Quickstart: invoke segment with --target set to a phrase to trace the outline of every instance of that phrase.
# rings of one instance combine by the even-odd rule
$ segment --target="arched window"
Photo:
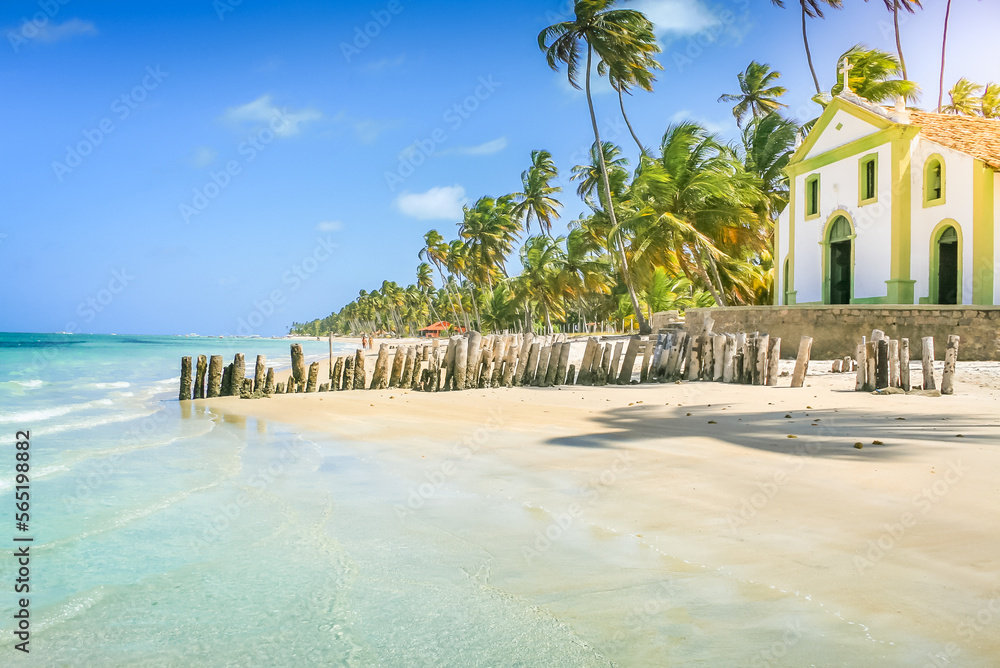
[[[935,154],[926,160],[924,171],[924,206],[935,206],[945,203],[945,172],[944,161],[939,155]]]

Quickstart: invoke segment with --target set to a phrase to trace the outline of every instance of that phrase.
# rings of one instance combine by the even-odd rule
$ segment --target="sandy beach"
[[[879,658],[893,665],[989,665],[1000,652],[997,529],[1000,524],[1000,452],[992,448],[1000,439],[1000,363],[960,363],[953,397],[879,396],[854,392],[854,374],[828,374],[829,362],[814,362],[805,388],[770,388],[698,382],[633,386],[489,389],[434,394],[397,390],[281,395],[257,402],[228,398],[205,400],[213,413],[293,426],[298,431],[325,434],[397,475],[402,489],[394,508],[401,522],[426,522],[476,544],[492,554],[488,585],[544,609],[611,662],[651,665],[663,660],[684,662],[685,648],[699,634],[715,634],[733,665],[797,665],[810,656],[815,665],[838,665]],[[727,604],[745,612],[763,603],[769,612],[752,621],[738,615],[729,625],[698,610],[698,598],[712,600],[707,573]],[[463,511],[464,499],[486,500],[505,520],[503,531],[477,529],[477,518]],[[811,654],[806,640],[811,628],[843,637],[833,655]],[[684,592],[686,577],[698,573],[698,593]],[[552,577],[551,591],[538,584]]]

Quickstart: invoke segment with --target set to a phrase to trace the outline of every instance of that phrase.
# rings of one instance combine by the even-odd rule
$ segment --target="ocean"
[[[389,455],[397,444],[353,444],[257,419],[212,414],[203,406],[176,401],[181,355],[245,353],[250,369],[257,353],[279,368],[291,365],[286,340],[193,337],[0,334],[0,431],[3,435],[0,498],[7,506],[0,573],[0,666],[147,667],[761,665],[859,665],[871,661],[911,663],[933,647],[917,640],[906,650],[807,596],[739,578],[725,569],[678,559],[621,527],[594,526],[533,502],[540,478],[510,468],[500,455],[483,453],[466,467],[472,484],[443,484],[432,476]],[[30,517],[27,531],[17,531],[12,514],[16,431],[30,430]],[[30,536],[30,594],[12,592],[19,569],[10,553]],[[17,651],[15,612],[21,595],[30,598],[30,654]],[[576,495],[571,476],[551,471],[543,484]],[[327,341],[304,341],[307,360],[324,360],[329,352]],[[479,493],[475,477],[483,481],[506,477],[503,495]],[[490,437],[516,439],[516,434],[499,432]],[[335,343],[341,355],[354,347]]]

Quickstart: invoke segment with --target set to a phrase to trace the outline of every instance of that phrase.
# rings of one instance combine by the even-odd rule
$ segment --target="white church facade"
[[[775,304],[943,304],[1000,305],[1000,236],[995,228],[1000,216],[1000,121],[875,106],[848,92],[833,99],[801,145],[796,149],[786,169],[790,187],[790,202],[780,216],[775,231]]]

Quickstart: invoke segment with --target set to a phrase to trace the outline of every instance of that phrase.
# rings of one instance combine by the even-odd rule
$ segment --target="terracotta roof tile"
[[[1000,121],[983,118],[915,111],[910,111],[910,120],[912,124],[921,128],[921,136],[928,140],[970,155],[982,161],[994,169],[1000,170]]]

